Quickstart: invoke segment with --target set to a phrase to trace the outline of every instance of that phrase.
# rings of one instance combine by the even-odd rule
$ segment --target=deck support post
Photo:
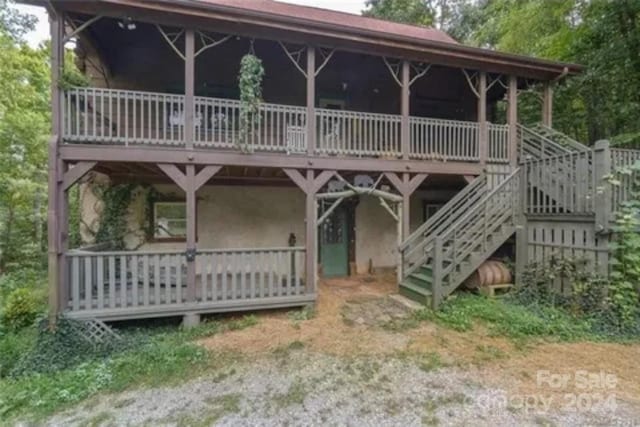
[[[188,149],[193,149],[194,141],[194,129],[195,103],[194,99],[195,85],[195,34],[193,29],[187,29],[185,32],[185,90],[184,132],[185,146]]]
[[[409,159],[410,147],[410,124],[409,120],[410,110],[410,62],[406,60],[402,61],[401,90],[401,144],[402,158],[406,160]]]
[[[611,184],[607,181],[606,177],[611,174],[612,170],[611,163],[611,154],[609,141],[603,140],[598,140],[594,147],[593,159],[595,184],[597,189],[595,196],[595,222],[596,232],[600,234],[605,234],[609,232],[612,213],[611,198]]]
[[[385,176],[401,195],[402,197],[402,215],[398,218],[402,218],[402,235],[403,241],[407,239],[411,233],[410,224],[410,197],[424,181],[428,175],[426,174],[416,174],[415,176],[411,177],[409,173],[403,173],[401,179],[396,173],[385,173]]]
[[[317,228],[318,220],[318,204],[316,199],[316,195],[321,188],[335,175],[336,171],[323,171],[316,177],[313,169],[307,169],[305,177],[296,169],[283,168],[283,172],[306,194],[305,205],[305,224],[306,259],[305,263],[306,269],[306,285],[307,293],[315,293],[316,289],[317,275],[318,232]]]
[[[186,296],[187,302],[194,302],[196,299],[196,268],[195,255],[197,250],[196,243],[196,199],[195,176],[195,165],[186,165],[186,187],[185,191],[186,201],[186,250],[187,272],[187,289]]]
[[[200,323],[200,315],[196,313],[188,313],[183,316],[182,327],[186,329],[195,327],[199,325]]]
[[[479,125],[479,136],[478,140],[479,146],[479,156],[481,165],[486,165],[489,153],[489,140],[487,118],[487,77],[486,72],[480,70],[478,80],[478,108],[477,117]]]
[[[517,166],[517,147],[518,143],[517,130],[518,111],[517,98],[518,97],[517,90],[517,77],[513,75],[510,75],[508,81],[508,102],[507,121],[509,128],[509,154],[510,164],[513,169]]]
[[[516,228],[515,279],[515,283],[518,285],[522,284],[522,277],[528,261],[528,237],[527,220],[525,212],[525,205],[527,198],[527,177],[526,164],[523,164],[519,174],[518,191],[513,198],[516,204],[515,223]]]
[[[63,247],[64,243],[63,234],[64,229],[63,224],[66,219],[65,193],[62,188],[63,184],[64,163],[60,160],[58,147],[62,132],[62,105],[61,92],[58,84],[63,71],[64,61],[64,48],[63,44],[64,32],[64,14],[59,11],[50,14],[51,48],[51,66],[52,70],[51,83],[52,115],[52,136],[49,142],[48,179],[48,273],[49,295],[49,324],[51,328],[55,328],[57,316],[64,308],[64,290],[62,289],[65,275]]]
[[[551,82],[545,82],[543,89],[543,94],[542,117],[542,124],[548,127],[552,127],[553,103],[553,87]]]
[[[307,86],[307,118],[306,122],[307,128],[307,153],[310,157],[315,153],[316,145],[315,96],[315,82],[316,78],[315,49],[313,46],[308,46],[307,51],[307,68],[306,72]]]

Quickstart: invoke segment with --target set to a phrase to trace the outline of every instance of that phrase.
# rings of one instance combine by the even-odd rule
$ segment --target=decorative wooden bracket
[[[70,19],[70,23],[72,27],[72,31],[68,34],[63,37],[62,41],[63,45],[76,36],[81,32],[99,20],[104,17],[102,15],[98,15],[91,18],[85,21]]]
[[[504,88],[502,89],[508,90],[508,85],[503,82],[502,80],[504,76],[502,75],[497,75],[493,77],[492,77],[488,73],[487,78],[488,82],[487,87],[487,93],[494,85],[498,84]]]
[[[176,46],[177,41],[185,34],[185,29],[174,30],[168,31],[170,30],[166,30],[161,26],[156,23],[156,27],[162,36],[169,45],[184,62],[187,59],[184,53]]]
[[[417,174],[412,178],[405,180],[402,179],[395,173],[388,172],[384,174],[400,194],[404,196],[410,196],[424,181],[428,176],[427,174]]]
[[[90,162],[86,161],[76,163],[74,167],[70,168],[66,173],[65,171],[62,181],[62,187],[64,191],[67,191],[71,186],[77,182],[83,177],[90,171],[94,168],[97,162]]]
[[[334,54],[335,53],[335,49],[330,49],[324,50],[326,49],[319,48],[318,50],[322,59],[322,62],[315,72],[315,77],[317,77],[325,66],[326,66]]]
[[[302,47],[298,50],[292,51],[283,43],[280,41],[278,42],[287,56],[296,68],[302,73],[305,78],[308,77],[306,72],[300,64],[302,58],[302,54],[306,51],[306,47]]]
[[[177,167],[173,164],[158,164],[157,166],[177,185],[186,193],[189,189],[187,175],[184,173]],[[193,190],[194,192],[201,188],[205,184],[222,168],[222,166],[214,165],[210,165],[204,167],[194,178]]]
[[[200,54],[209,49],[222,44],[232,38],[232,35],[228,35],[221,38],[217,39],[204,32],[200,31],[196,31],[196,35],[201,45],[194,55],[197,58]]]
[[[474,73],[469,73],[466,69],[462,69],[462,73],[463,73],[468,84],[471,90],[477,98],[480,98],[480,95],[478,87],[479,85],[479,72],[477,71],[472,72]]]
[[[427,74],[433,64],[419,63],[415,63],[411,62],[410,65],[415,75],[410,79],[409,84],[409,88],[420,78]],[[401,72],[402,68],[402,61],[398,61],[397,63],[391,64],[386,57],[382,57],[384,62],[397,84],[401,87],[403,87],[402,81],[400,77]]]
[[[288,177],[300,188],[307,194],[314,194],[328,182],[336,173],[336,171],[332,171],[326,170],[321,172],[317,177],[313,178],[313,172],[306,178],[296,169],[292,169],[284,168],[283,170]]]

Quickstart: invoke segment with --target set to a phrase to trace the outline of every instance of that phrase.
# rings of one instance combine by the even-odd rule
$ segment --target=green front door
[[[347,214],[345,209],[337,208],[331,215],[321,226],[321,232],[320,243],[321,249],[320,253],[321,259],[323,276],[328,277],[348,276],[348,241]]]

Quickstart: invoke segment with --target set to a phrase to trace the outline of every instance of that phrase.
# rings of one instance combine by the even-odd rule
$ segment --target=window
[[[423,206],[423,221],[426,221],[425,222],[431,218],[443,205],[443,204],[426,203],[426,201]]]
[[[182,239],[186,238],[186,203],[182,202],[157,202],[153,204],[154,234],[154,239]]]

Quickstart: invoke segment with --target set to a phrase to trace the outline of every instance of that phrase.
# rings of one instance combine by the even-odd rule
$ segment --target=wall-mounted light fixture
[[[125,29],[131,31],[135,30],[137,28],[135,23],[131,17],[125,17],[118,21],[118,25],[121,29]]]

